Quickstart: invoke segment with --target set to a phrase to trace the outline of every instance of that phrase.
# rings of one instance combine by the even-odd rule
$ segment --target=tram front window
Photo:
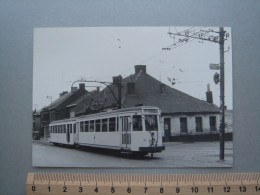
[[[157,131],[158,129],[157,115],[146,115],[145,117],[145,121],[146,131]]]
[[[133,118],[133,131],[142,131],[142,117],[139,115],[134,115]]]

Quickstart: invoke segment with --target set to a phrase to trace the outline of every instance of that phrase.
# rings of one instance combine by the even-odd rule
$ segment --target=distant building
[[[65,91],[65,92],[60,93],[60,94],[59,98],[54,101],[49,105],[43,108],[39,111],[41,123],[41,128],[40,133],[42,137],[43,135],[47,137],[49,133],[48,130],[48,126],[51,121],[69,118],[70,116],[69,108],[67,106],[80,97],[84,96],[87,92],[85,89],[85,85],[86,84],[82,83],[79,85],[79,89],[76,88],[78,87],[72,87],[70,92]]]

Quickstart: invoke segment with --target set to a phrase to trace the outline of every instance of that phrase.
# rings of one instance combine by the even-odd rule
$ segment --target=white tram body
[[[162,143],[162,132],[160,128],[159,121],[160,112],[159,108],[150,106],[144,106],[140,107],[135,107],[127,108],[83,116],[75,118],[51,122],[49,126],[50,134],[50,142],[56,144],[74,145],[94,147],[117,150],[124,152],[139,153],[145,154],[150,153],[160,152],[165,149]]]

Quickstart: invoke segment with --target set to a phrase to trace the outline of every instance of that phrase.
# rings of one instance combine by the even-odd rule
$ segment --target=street
[[[70,148],[62,146],[55,146],[46,142],[40,141],[33,141],[32,149],[33,165],[39,167],[115,167],[141,167],[192,167],[233,167],[233,142],[225,142],[225,161],[219,161],[219,142],[196,142],[190,143],[172,142],[164,143],[166,150],[160,153],[155,153],[153,157],[148,155],[144,157],[138,158],[130,157],[126,155],[112,154],[106,151],[102,152],[93,152],[93,149],[82,149]]]

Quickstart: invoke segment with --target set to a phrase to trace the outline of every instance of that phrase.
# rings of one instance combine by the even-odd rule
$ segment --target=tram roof
[[[119,113],[130,112],[141,111],[145,109],[154,109],[161,110],[157,107],[153,106],[139,106],[137,107],[131,107],[119,109],[113,110],[109,110],[104,112],[94,113],[96,114],[83,115],[79,117],[78,118],[78,119],[83,118],[90,116],[93,117],[101,115],[106,115]]]
[[[79,117],[72,118],[60,120],[58,120],[51,122],[51,124],[55,123],[59,123],[66,122],[74,121],[86,118],[87,117],[91,117],[104,116],[106,115],[119,113],[130,112],[141,111],[147,109],[156,109],[160,111],[161,110],[157,107],[153,106],[140,106],[136,107],[131,107],[125,108],[114,110],[109,110],[105,112],[101,112],[93,114],[85,115],[83,115]]]

